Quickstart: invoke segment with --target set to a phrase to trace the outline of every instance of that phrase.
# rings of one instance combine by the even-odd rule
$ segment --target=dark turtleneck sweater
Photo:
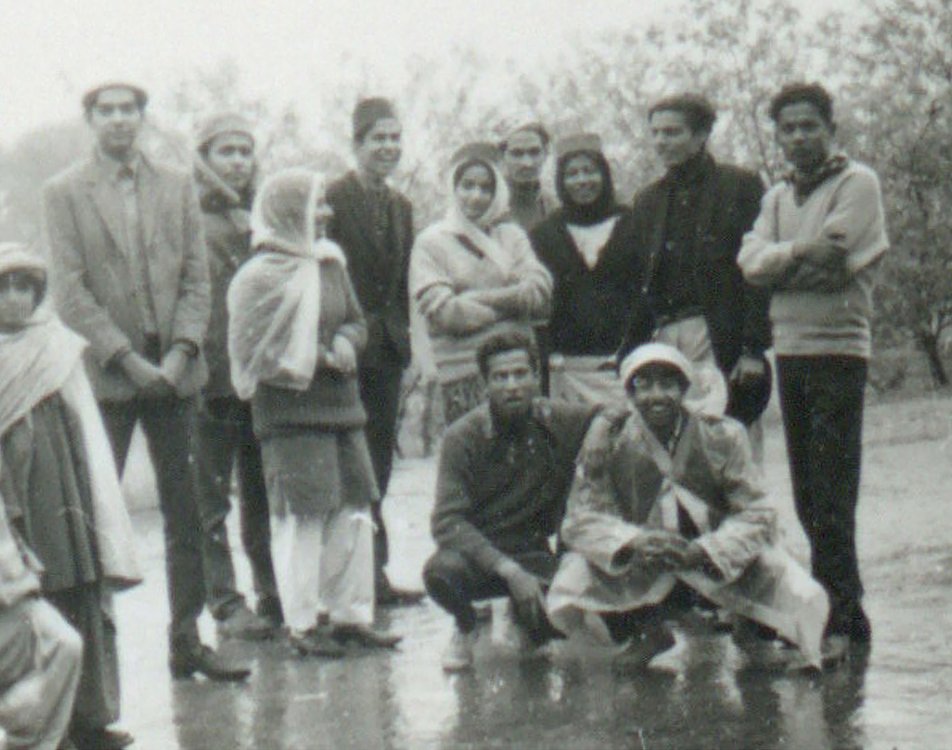
[[[491,573],[502,557],[522,551],[547,549],[547,537],[558,530],[575,470],[575,459],[596,410],[588,406],[538,399],[523,429],[502,431],[491,415],[488,404],[481,405],[454,423],[446,432],[441,451],[431,529],[438,547],[457,550],[480,569]]]
[[[510,200],[509,204],[511,219],[520,224],[527,233],[546,217],[550,210],[549,202],[539,183],[510,183],[508,185],[510,193]]]

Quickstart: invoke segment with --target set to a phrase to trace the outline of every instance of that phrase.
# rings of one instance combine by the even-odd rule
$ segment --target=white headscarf
[[[84,368],[82,357],[88,343],[62,323],[53,310],[48,295],[44,295],[23,328],[16,332],[0,334],[0,436],[52,394],[58,393],[77,418],[85,454],[98,555],[103,571],[112,584],[118,587],[134,585],[141,580],[131,523],[122,496],[120,482],[101,416]],[[46,262],[26,246],[16,243],[0,243],[0,275],[17,270],[25,271],[46,282]]]
[[[317,368],[320,307],[320,262],[347,263],[339,246],[325,238],[315,239],[315,208],[325,189],[324,175],[301,168],[292,168],[277,173],[265,181],[256,195],[251,217],[252,243],[258,253],[238,270],[228,290],[227,307],[229,316],[228,343],[232,382],[239,398],[250,399],[261,382],[297,390],[307,390]]]
[[[496,161],[488,158],[482,158],[473,154],[465,147],[458,151],[451,163],[447,176],[447,188],[451,197],[449,209],[440,224],[443,230],[452,234],[465,236],[474,244],[491,260],[504,270],[508,270],[511,264],[509,255],[494,236],[494,231],[498,225],[504,222],[509,216],[509,194],[507,184]],[[456,196],[454,177],[459,167],[468,162],[478,163],[490,170],[494,178],[495,188],[492,200],[484,213],[475,221],[468,219],[460,206]]]

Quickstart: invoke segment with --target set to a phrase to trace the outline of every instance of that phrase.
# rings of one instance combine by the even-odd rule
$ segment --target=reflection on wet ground
[[[431,603],[380,614],[383,623],[406,637],[397,653],[359,654],[337,662],[300,659],[279,642],[224,647],[248,657],[256,671],[247,685],[222,686],[201,682],[171,683],[165,664],[165,603],[160,522],[153,511],[136,515],[149,574],[147,584],[120,597],[119,610],[125,726],[137,736],[137,747],[149,750],[309,750],[316,748],[474,750],[488,748],[750,749],[837,750],[939,750],[952,746],[952,651],[949,634],[952,630],[952,514],[947,511],[952,475],[951,443],[933,441],[899,445],[875,445],[868,451],[860,520],[861,557],[875,631],[871,656],[820,676],[784,676],[748,671],[728,636],[701,632],[678,632],[678,645],[647,673],[615,674],[608,655],[574,643],[561,643],[545,658],[523,658],[509,640],[502,603],[494,604],[494,621],[481,632],[474,672],[449,677],[440,670],[440,654],[451,633],[450,620]],[[385,507],[394,540],[392,575],[400,584],[419,585],[419,569],[432,548],[426,527],[434,462],[403,462],[397,475],[395,495]],[[767,479],[792,518],[779,440],[768,443]],[[803,554],[802,534],[790,533],[787,543]],[[247,570],[242,559],[238,575],[247,586]],[[214,629],[204,620],[202,629],[211,640]]]

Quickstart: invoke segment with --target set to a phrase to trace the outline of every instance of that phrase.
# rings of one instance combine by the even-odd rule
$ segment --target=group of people
[[[299,654],[341,658],[353,647],[393,649],[401,638],[375,626],[376,607],[417,603],[424,593],[400,589],[387,578],[388,538],[381,507],[391,474],[402,379],[412,357],[438,380],[445,423],[432,520],[437,550],[422,572],[427,594],[455,618],[456,627],[442,664],[449,671],[471,667],[481,599],[506,595],[528,649],[579,631],[615,649],[620,663],[643,667],[674,644],[668,620],[692,612],[730,630],[756,664],[818,667],[870,642],[853,537],[874,266],[888,247],[876,175],[836,150],[832,99],[817,83],[788,85],[772,101],[770,115],[792,172],[765,194],[758,175],[714,160],[706,146],[717,114],[703,97],[683,93],[652,105],[647,127],[667,172],[626,206],[616,200],[610,166],[596,134],[575,132],[553,142],[541,123],[521,124],[500,143],[461,144],[446,168],[448,211],[416,237],[410,200],[386,183],[401,157],[402,124],[390,100],[363,98],[352,112],[355,170],[332,182],[304,167],[259,176],[253,123],[233,112],[210,117],[198,131],[193,175],[162,166],[137,147],[149,95],[136,84],[112,80],[88,90],[81,103],[96,142],[92,155],[50,180],[43,192],[45,254],[13,242],[0,245],[0,721],[10,748],[121,748],[133,739],[119,728],[118,668],[111,595],[142,580],[119,481],[135,426],[141,425],[156,474],[165,541],[169,605],[169,666],[173,677],[244,681],[251,671],[200,642],[196,620],[207,605],[223,638],[268,638],[283,629]],[[776,518],[759,471],[760,416],[771,391],[773,345],[797,511],[811,544],[812,577],[776,544]],[[238,591],[226,529],[235,472],[242,541],[252,570],[255,607]],[[542,167],[554,147],[556,197],[541,187]]]

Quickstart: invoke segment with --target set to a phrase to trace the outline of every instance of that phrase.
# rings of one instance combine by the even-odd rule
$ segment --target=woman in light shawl
[[[47,299],[47,271],[45,262],[23,245],[3,242],[0,247],[0,490],[8,517],[43,565],[42,593],[81,634],[84,646],[82,671],[70,729],[72,739],[79,747],[120,746],[133,741],[127,733],[107,727],[119,719],[118,661],[111,591],[132,586],[141,579],[134,555],[135,543],[108,440],[81,358],[87,341],[64,326],[52,311]]]
[[[566,137],[556,143],[556,188],[562,207],[535,227],[530,234],[534,250],[554,279],[552,315],[541,341],[549,356],[548,391],[552,397],[588,403],[609,400],[624,402],[624,393],[614,365],[614,355],[622,340],[631,315],[631,306],[639,294],[633,246],[624,237],[623,208],[616,202],[611,171],[597,135],[584,133]]]
[[[236,273],[226,297],[229,319],[228,344],[232,380],[238,397],[251,401],[254,430],[261,443],[273,530],[273,553],[280,595],[294,646],[303,654],[341,657],[349,640],[368,647],[394,647],[400,638],[374,630],[374,596],[371,503],[380,501],[363,429],[366,419],[356,380],[357,353],[365,344],[367,331],[339,246],[324,237],[331,210],[326,201],[324,177],[304,169],[288,169],[274,175],[261,186],[252,209],[252,244],[257,254]]]
[[[508,196],[505,181],[498,167],[498,150],[490,143],[472,143],[458,150],[451,161],[450,176],[451,205],[445,217],[419,235],[410,256],[410,296],[425,320],[428,342],[442,389],[445,421],[448,425],[483,401],[484,390],[474,357],[480,342],[505,328],[517,328],[531,335],[533,326],[548,319],[552,283],[549,274],[534,255],[527,236],[519,225],[507,219]]]

